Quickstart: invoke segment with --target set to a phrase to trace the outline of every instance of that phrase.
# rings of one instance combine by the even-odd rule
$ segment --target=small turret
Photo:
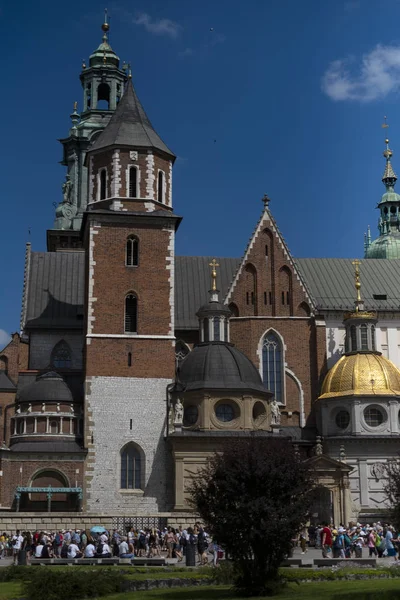
[[[198,311],[197,315],[199,319],[200,337],[201,342],[209,342],[214,341],[229,342],[229,319],[231,315],[230,309],[219,301],[219,291],[217,288],[217,272],[216,270],[219,265],[214,257],[209,266],[212,268],[211,275],[211,288],[209,291],[210,298],[208,303],[203,305]]]

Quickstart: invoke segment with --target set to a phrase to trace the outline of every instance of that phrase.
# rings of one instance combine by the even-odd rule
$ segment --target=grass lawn
[[[398,580],[368,580],[366,581],[340,581],[321,583],[289,584],[285,592],[275,597],[268,597],[278,600],[312,600],[323,595],[324,600],[333,600],[344,593],[354,592],[356,598],[358,592],[369,592],[371,600],[386,597],[383,592],[388,594],[387,598],[396,597],[400,598],[400,585]],[[103,600],[221,600],[248,600],[234,595],[227,586],[204,586],[182,589],[158,590],[142,592],[137,592],[107,596]],[[397,590],[398,596],[390,595]]]
[[[22,595],[21,590],[21,586],[19,582],[9,582],[3,583],[3,581],[0,585],[0,600],[8,600],[20,598]]]

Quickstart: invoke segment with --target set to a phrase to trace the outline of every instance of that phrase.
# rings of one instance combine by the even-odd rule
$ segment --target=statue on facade
[[[73,204],[72,203],[72,189],[73,185],[69,174],[66,174],[66,179],[62,186],[63,199],[63,203]]]
[[[57,403],[56,411],[59,412],[60,412],[60,403]]]
[[[27,413],[31,413],[32,411],[32,404],[30,403],[28,404]]]
[[[46,411],[46,404],[44,403],[42,403],[42,410],[41,408],[42,412],[44,412]]]
[[[281,416],[279,406],[275,398],[271,403],[271,425],[279,425],[281,420]]]
[[[175,416],[174,423],[180,425],[183,423],[183,418],[184,408],[179,398],[178,398],[175,404]]]
[[[20,405],[17,405],[16,409],[15,413],[16,411],[16,414],[20,414],[21,413],[21,409]]]

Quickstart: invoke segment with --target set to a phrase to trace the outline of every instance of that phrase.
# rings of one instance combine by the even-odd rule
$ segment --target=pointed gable
[[[175,159],[175,155],[172,152],[161,139],[154,129],[136,94],[130,78],[127,84],[124,94],[117,107],[109,123],[102,132],[95,140],[89,150],[91,152],[95,152],[112,147],[134,147],[154,149],[159,150]]]
[[[296,316],[311,316],[316,306],[301,274],[298,270],[287,246],[268,208],[268,202],[266,204],[260,219],[247,247],[243,258],[228,292],[225,301],[241,316],[275,316],[279,317]]]

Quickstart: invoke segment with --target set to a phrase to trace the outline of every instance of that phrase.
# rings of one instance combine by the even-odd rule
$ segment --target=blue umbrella
[[[91,528],[90,532],[93,534],[97,533],[101,533],[106,532],[106,529],[102,526],[95,526]]]

